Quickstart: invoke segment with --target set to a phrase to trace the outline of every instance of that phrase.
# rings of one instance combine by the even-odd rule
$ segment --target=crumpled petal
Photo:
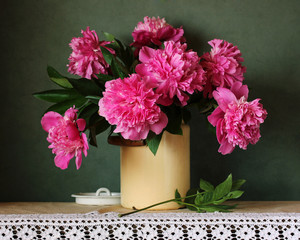
[[[200,64],[199,63],[200,58],[198,57],[197,53],[191,50],[186,50],[187,46],[186,44],[182,44],[171,41],[166,41],[164,44],[165,48],[156,50],[148,47],[143,47],[140,52],[140,58],[141,63],[136,66],[136,72],[144,78],[147,82],[148,86],[155,88],[155,93],[159,95],[158,103],[165,106],[170,106],[173,102],[178,100],[180,105],[185,106],[189,98],[187,94],[192,94],[196,91],[201,92],[204,88],[206,82],[205,73]]]
[[[259,98],[247,103],[248,91],[248,87],[237,82],[231,86],[232,91],[226,88],[219,87],[213,92],[213,96],[219,105],[208,117],[208,121],[214,126],[216,126],[216,131],[217,139],[220,144],[219,152],[223,154],[230,154],[237,145],[242,149],[247,149],[247,144],[256,144],[260,138],[260,126],[264,121],[267,115],[267,112],[259,102]]]
[[[230,89],[235,82],[239,82],[241,83],[244,79],[244,74],[246,71],[246,67],[242,66],[243,59],[240,51],[237,47],[230,43],[226,41],[218,39],[214,39],[208,43],[212,46],[211,53],[206,53],[201,56],[202,61],[201,62],[202,67],[206,71],[207,83],[204,89],[204,96],[209,96],[207,97],[212,98],[212,92],[218,87],[222,87]]]
[[[136,140],[146,139],[150,130],[153,129],[157,134],[161,133],[166,126],[168,121],[165,115],[157,104],[157,100],[160,96],[155,93],[151,87],[148,87],[147,83],[137,74],[133,74],[128,77],[123,79],[117,79],[106,82],[105,87],[106,89],[103,95],[99,102],[99,115],[104,117],[112,125],[116,125],[115,133],[120,133],[125,139]]]
[[[77,109],[73,108],[69,108],[65,113],[63,118],[59,113],[50,112],[45,114],[42,119],[42,123],[43,127],[48,133],[47,141],[50,143],[49,148],[51,148],[53,154],[57,154],[54,160],[56,166],[62,169],[66,169],[69,165],[70,159],[76,156],[76,165],[78,170],[80,166],[82,161],[82,151],[87,157],[88,142],[85,134],[80,131],[84,129],[86,123],[84,119],[77,119]]]
[[[111,42],[105,41],[99,41],[99,39],[96,32],[87,27],[85,31],[81,31],[83,37],[73,38],[69,44],[73,51],[69,58],[68,71],[73,74],[89,79],[93,78],[91,77],[97,78],[96,74],[108,74],[109,64],[105,60],[102,53],[101,48],[102,47],[106,48],[110,53],[115,54],[114,50],[106,46]]]

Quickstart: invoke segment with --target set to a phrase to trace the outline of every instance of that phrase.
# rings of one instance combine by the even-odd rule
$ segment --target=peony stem
[[[200,194],[203,194],[201,193],[196,193],[198,194],[191,195],[184,197],[180,198],[176,198],[168,200],[158,203],[148,206],[144,208],[135,210],[127,213],[117,215],[120,217],[121,217],[133,214],[139,212],[146,210],[159,205],[165,204],[171,202],[181,202],[181,200],[188,198],[194,197]],[[186,203],[185,204],[186,206]]]

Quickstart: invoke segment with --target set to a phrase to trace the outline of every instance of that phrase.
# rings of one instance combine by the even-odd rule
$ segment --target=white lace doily
[[[0,239],[68,239],[72,240],[83,239],[130,239],[134,240],[139,239],[155,239],[159,240],[172,239],[217,239],[256,240],[269,239],[300,240],[300,213],[271,213],[267,214],[263,213],[140,213],[120,218],[117,213],[112,212],[101,214],[95,212],[86,214],[48,214],[16,215],[0,215]]]

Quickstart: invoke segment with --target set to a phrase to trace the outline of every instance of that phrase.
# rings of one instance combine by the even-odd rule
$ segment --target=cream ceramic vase
[[[188,125],[182,125],[183,135],[177,135],[171,134],[165,131],[163,135],[156,155],[154,156],[147,146],[121,146],[121,204],[123,207],[132,209],[134,208],[138,209],[160,202],[174,198],[176,188],[180,192],[181,196],[184,196],[190,187],[190,129]],[[165,204],[149,209],[156,210],[179,209],[179,204],[172,202]]]

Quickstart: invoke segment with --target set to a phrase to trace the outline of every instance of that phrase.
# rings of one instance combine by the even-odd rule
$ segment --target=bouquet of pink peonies
[[[217,140],[220,144],[219,153],[228,154],[232,152],[236,146],[246,150],[248,143],[256,144],[260,137],[260,124],[264,122],[267,113],[258,99],[248,102],[248,85],[243,85],[244,75],[246,69],[242,64],[243,60],[240,50],[232,44],[224,40],[215,39],[209,42],[211,51],[200,56],[194,51],[188,48],[182,27],[175,28],[168,24],[164,18],[145,17],[143,22],[139,22],[132,33],[133,41],[130,45],[126,45],[109,33],[103,33],[106,40],[100,41],[96,32],[88,27],[81,31],[82,37],[72,38],[70,45],[72,52],[69,58],[68,71],[81,78],[72,78],[64,77],[53,68],[48,66],[48,74],[51,80],[62,88],[35,93],[35,97],[55,104],[47,109],[41,121],[43,129],[48,132],[49,147],[56,154],[55,161],[56,166],[66,170],[71,159],[75,156],[77,169],[79,169],[82,161],[82,151],[87,157],[88,143],[97,147],[96,136],[110,128],[109,134],[117,133],[122,138],[134,141],[144,140],[154,155],[157,151],[163,131],[167,131],[173,134],[182,134],[181,126],[182,122],[188,122],[190,118],[190,107],[197,106],[200,112],[208,116],[208,120],[216,129]],[[88,138],[84,132],[89,131]]]

